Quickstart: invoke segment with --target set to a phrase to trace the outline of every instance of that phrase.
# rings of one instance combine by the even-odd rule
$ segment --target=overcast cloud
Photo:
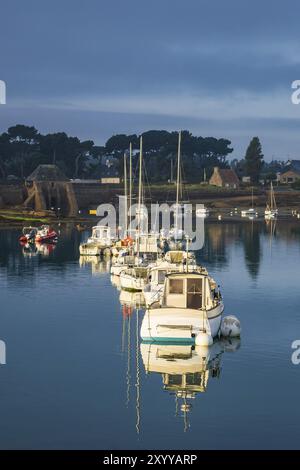
[[[0,47],[0,78],[7,83],[7,104],[0,107],[0,132],[17,123],[34,125],[43,132],[65,131],[81,138],[91,138],[100,145],[113,133],[141,132],[150,129],[188,129],[197,135],[223,137],[231,139],[237,157],[243,156],[250,138],[255,134],[261,138],[266,158],[300,158],[298,148],[300,116],[300,107],[291,103],[291,82],[300,78],[300,5],[297,1],[197,0],[153,0],[149,2],[133,0],[85,0],[54,0],[48,3],[35,0],[1,0]]]

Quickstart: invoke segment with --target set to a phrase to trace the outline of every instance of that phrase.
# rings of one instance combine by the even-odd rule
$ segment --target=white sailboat
[[[201,273],[197,272],[186,272],[184,273],[174,273],[166,275],[163,295],[161,301],[153,304],[146,310],[141,329],[141,336],[144,341],[154,341],[163,342],[173,341],[191,343],[197,342],[196,336],[204,334],[214,338],[219,332],[224,307],[220,293],[214,280],[205,272]]]
[[[137,223],[137,233],[135,243],[136,256],[134,265],[127,268],[120,273],[120,285],[122,289],[132,291],[142,291],[146,282],[147,275],[147,271],[146,267],[142,264],[140,259],[141,227],[141,215],[142,185],[142,163],[143,165],[142,156],[143,146],[142,135],[140,139],[139,172],[139,191],[138,200]]]
[[[178,136],[177,166],[176,194],[176,202],[174,206],[174,227],[170,229],[168,236],[168,240],[169,246],[175,249],[179,247],[180,244],[184,238],[184,231],[182,228],[182,222],[183,212],[182,214],[183,205],[180,201],[180,196],[182,192],[181,183],[181,131],[179,131]]]
[[[248,217],[249,219],[253,219],[258,216],[258,214],[256,210],[254,208],[254,196],[253,187],[252,189],[252,207],[247,210],[242,210],[241,212],[241,216],[244,217]]]
[[[271,181],[269,196],[269,198],[265,211],[265,218],[268,219],[273,219],[277,217],[278,213],[278,212],[275,195],[273,185]]]

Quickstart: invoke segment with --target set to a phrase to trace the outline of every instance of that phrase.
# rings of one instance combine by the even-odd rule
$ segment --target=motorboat
[[[20,242],[23,243],[27,244],[28,243],[32,243],[36,240],[35,239],[37,232],[38,229],[35,227],[28,226],[30,227],[24,227],[22,230],[22,234],[19,239]]]
[[[50,242],[52,243],[57,241],[58,237],[57,233],[56,232],[53,228],[48,225],[42,225],[37,231],[35,238],[35,241],[39,243]]]
[[[92,228],[92,234],[85,243],[81,243],[79,249],[81,255],[96,256],[107,253],[110,254],[112,245],[116,238],[112,236],[110,227],[106,226],[97,225]]]
[[[197,342],[197,336],[207,335],[212,338],[216,337],[219,332],[224,308],[221,294],[216,283],[208,274],[206,270],[200,273],[196,272],[172,273],[165,276],[164,287],[162,297],[160,301],[152,304],[146,310],[142,323],[140,335],[144,341],[173,341],[191,343]]]
[[[209,216],[209,212],[208,208],[206,208],[203,204],[202,207],[197,207],[196,210],[196,216],[199,217],[207,217]]]
[[[117,257],[112,259],[112,264],[110,270],[111,275],[116,276],[120,276],[121,272],[125,270],[130,266],[134,266],[137,262],[136,257],[132,254],[130,254],[130,250],[124,249],[119,251],[119,253]]]
[[[153,303],[159,301],[163,293],[165,279],[166,275],[175,272],[182,272],[186,271],[193,272],[197,271],[201,272],[203,268],[197,265],[195,258],[193,253],[182,251],[170,251],[165,254],[165,257],[150,265],[148,269],[148,276],[147,283],[144,288],[145,305],[149,306]]]
[[[122,289],[134,292],[143,291],[145,285],[147,281],[147,266],[139,265],[140,266],[135,265],[124,270],[120,274],[120,285]]]

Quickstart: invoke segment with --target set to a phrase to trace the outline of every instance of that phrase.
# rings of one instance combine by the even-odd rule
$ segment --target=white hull
[[[209,216],[209,210],[205,209],[197,209],[196,212],[196,216],[199,217],[205,217]]]
[[[195,336],[200,332],[205,331],[213,337],[218,335],[221,323],[222,315],[224,307],[222,302],[215,307],[207,312],[201,310],[165,307],[146,310],[142,323],[141,330],[141,336],[144,341],[154,341],[161,342],[174,341],[191,343],[195,343]]]
[[[120,285],[122,289],[130,291],[143,291],[145,284],[146,280],[144,278],[140,277],[135,277],[129,274],[122,272],[120,275]]]
[[[241,216],[244,217],[255,217],[257,216],[257,212],[253,209],[254,210],[251,209],[247,210],[241,211]]]
[[[127,266],[125,265],[112,265],[111,268],[111,275],[117,276],[121,276],[120,275],[123,271],[127,269]]]
[[[81,244],[79,248],[80,254],[80,255],[85,256],[100,256],[102,252],[102,249],[97,244],[87,243],[83,243],[85,244]]]
[[[272,219],[276,218],[278,214],[278,210],[265,210],[265,218],[268,219]]]
[[[152,303],[160,301],[161,297],[163,294],[163,286],[162,285],[158,285],[154,286],[151,286],[151,289],[144,288],[144,294],[145,302],[146,306],[150,306]]]

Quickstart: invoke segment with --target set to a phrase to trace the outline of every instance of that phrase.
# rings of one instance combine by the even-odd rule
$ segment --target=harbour
[[[217,440],[219,448],[249,448],[261,441],[262,446],[288,448],[296,444],[299,418],[297,408],[298,367],[290,360],[293,352],[291,346],[300,324],[296,314],[299,301],[297,262],[299,258],[299,225],[297,220],[277,221],[276,230],[272,235],[265,221],[221,222],[207,220],[205,224],[205,246],[196,255],[198,263],[205,265],[221,285],[227,313],[236,315],[242,323],[242,335],[237,344],[223,346],[213,342],[219,353],[205,367],[193,347],[165,345],[159,354],[141,342],[139,332],[145,307],[131,296],[126,297],[111,284],[110,271],[111,261],[96,256],[80,261],[79,245],[91,231],[79,232],[74,224],[62,226],[57,245],[50,254],[41,253],[28,257],[23,253],[18,240],[21,229],[0,228],[0,277],[2,304],[1,339],[6,342],[8,367],[0,366],[2,397],[0,408],[3,418],[1,440],[3,448],[30,447],[33,440],[38,448],[164,448],[175,445],[178,449],[213,448]],[[182,386],[185,372],[196,381],[184,400]],[[286,423],[286,434],[282,436],[279,423]],[[201,382],[201,370],[205,372],[209,379]],[[289,278],[289,290],[281,289]],[[286,397],[284,408],[277,405]],[[152,357],[160,359],[160,364],[153,363]],[[14,438],[7,430],[14,429]]]

